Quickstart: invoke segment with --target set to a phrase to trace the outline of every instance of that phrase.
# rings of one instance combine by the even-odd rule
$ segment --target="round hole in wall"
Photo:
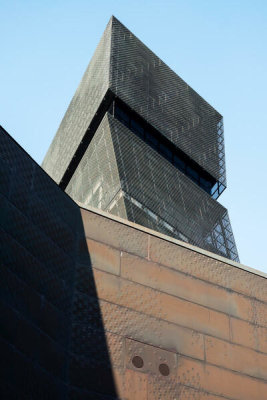
[[[143,359],[139,356],[134,356],[132,360],[132,364],[137,368],[142,368],[144,364]]]
[[[168,365],[164,363],[163,363],[159,365],[159,372],[162,374],[160,375],[167,376],[171,373],[170,372]]]

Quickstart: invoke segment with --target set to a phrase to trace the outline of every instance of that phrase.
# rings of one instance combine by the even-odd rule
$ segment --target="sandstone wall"
[[[241,400],[267,400],[267,281],[265,277],[244,269],[240,264],[230,263],[225,259],[214,256],[210,253],[200,252],[192,246],[184,246],[173,240],[144,229],[135,229],[133,224],[128,226],[85,210],[81,210],[87,244],[92,264],[93,273],[109,349],[115,382],[120,398],[127,399],[147,399],[218,400],[222,399]]]

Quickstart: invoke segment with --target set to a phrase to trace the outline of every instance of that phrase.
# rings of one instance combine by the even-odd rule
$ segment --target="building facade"
[[[0,399],[8,400],[267,400],[267,275],[235,262],[228,239],[232,236],[226,210],[215,200],[225,184],[224,165],[220,163],[223,151],[221,116],[155,57],[155,76],[151,73],[153,54],[116,20],[112,18],[44,161],[44,166],[53,179],[0,127]],[[199,123],[186,129],[184,118],[197,111],[200,115]],[[147,93],[153,88],[155,98],[165,86],[162,103],[147,102]],[[170,97],[176,81],[185,97]],[[170,134],[177,126],[184,129],[184,136]],[[145,59],[149,59],[147,67],[132,73]],[[199,143],[194,146],[195,134],[201,131]],[[176,104],[182,113],[175,113],[170,104]],[[219,248],[217,242],[223,244],[226,250]],[[210,240],[204,241],[210,229]],[[164,125],[161,115],[167,118]],[[122,84],[126,79],[130,85]]]
[[[176,400],[267,400],[267,275],[251,269],[225,258],[99,210],[81,209],[18,145],[4,130],[0,128],[0,333],[0,398],[6,400]]]
[[[238,256],[227,210],[216,201],[226,186],[223,128],[222,116],[202,98],[116,19],[112,17],[64,117],[42,165],[46,172],[76,201],[84,207],[92,206],[229,258],[238,262]]]

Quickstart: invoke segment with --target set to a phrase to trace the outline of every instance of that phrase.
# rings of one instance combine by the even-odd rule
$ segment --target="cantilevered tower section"
[[[216,201],[226,186],[223,128],[222,116],[200,96],[115,18],[112,17],[62,121],[43,163],[43,168],[72,198],[84,207],[93,206],[147,227],[237,261],[238,256],[227,210]]]

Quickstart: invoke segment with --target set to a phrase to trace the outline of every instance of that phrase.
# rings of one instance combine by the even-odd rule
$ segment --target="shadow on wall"
[[[108,399],[117,398],[102,319],[96,291],[89,252],[87,246],[79,207],[68,197],[9,135],[4,129],[0,126],[0,354],[0,399],[80,399]]]

